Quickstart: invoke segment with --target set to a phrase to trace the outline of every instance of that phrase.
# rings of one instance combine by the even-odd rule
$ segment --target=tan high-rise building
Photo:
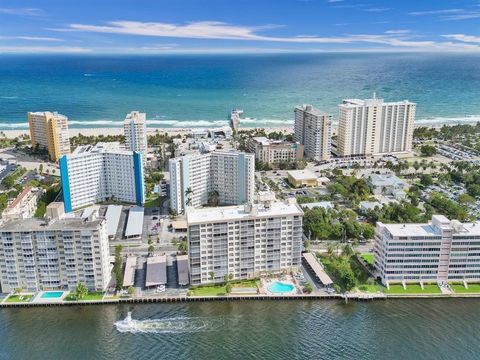
[[[147,154],[147,139],[146,118],[146,114],[137,111],[133,111],[127,115],[124,121],[124,127],[125,145],[128,150],[141,152],[144,160],[146,162]]]
[[[70,143],[68,127],[68,119],[66,116],[53,112],[29,112],[28,115],[30,134],[32,148],[40,147],[47,150],[51,160],[56,162],[61,156],[70,154]]]
[[[382,99],[378,99],[374,97],[373,99],[359,100],[361,99],[352,99],[344,100],[339,107],[339,118],[337,148],[337,152],[339,156],[373,155],[403,152],[410,152],[412,148],[414,119],[415,121],[416,104],[408,101],[392,102],[386,102]]]
[[[329,160],[331,151],[331,115],[317,109],[310,105],[303,105],[295,108],[294,140],[304,146],[305,157],[316,161]]]

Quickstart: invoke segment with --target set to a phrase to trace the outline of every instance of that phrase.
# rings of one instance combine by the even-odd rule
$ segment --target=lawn
[[[236,281],[231,282],[232,287],[235,288],[256,288],[257,286],[257,280],[255,279],[251,279],[253,280],[246,280],[235,282]]]
[[[144,207],[149,208],[156,207],[160,207],[163,199],[163,198],[164,197],[155,195],[156,196],[149,197],[144,204]]]
[[[468,284],[468,289],[463,286],[465,285],[461,284],[449,284],[450,288],[456,293],[480,293],[480,284]]]
[[[361,256],[368,264],[373,266],[374,262],[374,254],[372,253],[363,253],[365,254],[361,254]]]
[[[373,293],[380,292],[385,292],[386,290],[386,289],[383,285],[377,284],[361,284],[359,285],[358,286],[358,290],[365,292]]]
[[[89,293],[87,294],[81,299],[78,301],[88,301],[101,300],[103,299],[104,293],[102,292],[92,292],[94,293]],[[74,293],[70,293],[65,299],[68,301],[75,301],[77,300],[75,295]]]
[[[7,303],[22,302],[27,302],[34,296],[32,295],[12,295],[8,297],[6,301]],[[23,296],[23,300],[20,300],[20,296]]]
[[[435,284],[425,284],[423,290],[419,284],[408,284],[405,290],[401,284],[394,284],[390,285],[390,289],[385,289],[385,294],[440,294],[441,292],[440,288]]]
[[[225,295],[227,294],[226,287],[224,286],[201,286],[203,287],[190,288],[189,294],[190,292],[191,296],[218,296]]]

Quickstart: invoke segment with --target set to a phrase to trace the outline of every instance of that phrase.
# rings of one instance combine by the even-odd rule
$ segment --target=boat
[[[115,324],[118,330],[121,331],[131,331],[135,326],[134,321],[133,321],[131,316],[131,312],[129,311],[127,314],[126,318],[124,320],[116,322]]]
[[[237,132],[239,127],[240,121],[240,117],[243,113],[243,110],[239,109],[232,109],[231,113],[230,114],[230,123],[231,127],[234,132]]]

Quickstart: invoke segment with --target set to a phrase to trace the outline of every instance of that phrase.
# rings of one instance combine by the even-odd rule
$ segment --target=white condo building
[[[231,151],[214,151],[206,154],[191,154],[169,160],[170,178],[170,196],[171,208],[179,213],[183,212],[187,206],[198,207],[206,205],[212,192],[218,194],[218,203],[224,205],[236,205],[246,203],[253,203],[254,195],[254,178],[255,162],[254,155]]]
[[[140,152],[143,156],[145,162],[146,161],[147,153],[147,137],[146,118],[146,114],[138,111],[133,111],[127,115],[124,121],[124,127],[125,145],[127,150]]]
[[[450,220],[442,215],[434,215],[430,223],[424,224],[385,224],[378,222],[376,227],[375,244],[375,267],[380,278],[385,285],[393,283],[424,282],[480,282],[480,222],[462,223],[456,220]]]
[[[337,152],[339,156],[373,155],[403,152],[410,152],[412,149],[413,133],[416,109],[416,104],[408,101],[388,102],[374,97],[373,99],[359,100],[361,99],[346,99],[339,107],[339,120],[337,142]]]
[[[144,180],[142,154],[138,152],[121,149],[119,142],[110,142],[108,143],[99,143],[95,146],[89,145],[79,147],[70,155],[60,158],[60,169],[62,184],[62,189],[66,212],[88,205],[108,200],[115,200],[142,205],[144,201]]]
[[[304,146],[305,157],[316,161],[329,160],[331,151],[331,115],[317,109],[310,105],[303,105],[295,108],[294,140]]]
[[[106,289],[111,277],[111,271],[109,261],[109,246],[106,228],[106,220],[102,217],[98,217],[98,213],[92,213],[88,218],[70,217],[43,219],[34,218],[10,221],[0,227],[0,279],[3,292],[11,292],[18,288],[30,291],[65,289],[74,290],[79,282],[83,283],[92,291],[102,291]],[[59,203],[51,203],[52,207]]]
[[[267,202],[263,205],[251,205],[197,209],[188,208],[186,214],[188,230],[189,252],[189,268],[191,285],[197,285],[215,282],[223,282],[226,275],[232,275],[234,279],[246,279],[256,277],[263,273],[298,268],[301,263],[302,243],[302,221],[303,213],[294,199],[289,199],[285,202]]]

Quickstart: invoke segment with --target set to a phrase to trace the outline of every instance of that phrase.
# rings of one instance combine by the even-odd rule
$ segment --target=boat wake
[[[208,318],[186,318],[182,317],[159,319],[136,320],[131,318],[131,313],[128,313],[127,317],[123,320],[115,322],[116,330],[122,333],[155,333],[159,334],[166,333],[180,333],[206,331],[218,329],[218,326],[221,325],[221,320]]]

